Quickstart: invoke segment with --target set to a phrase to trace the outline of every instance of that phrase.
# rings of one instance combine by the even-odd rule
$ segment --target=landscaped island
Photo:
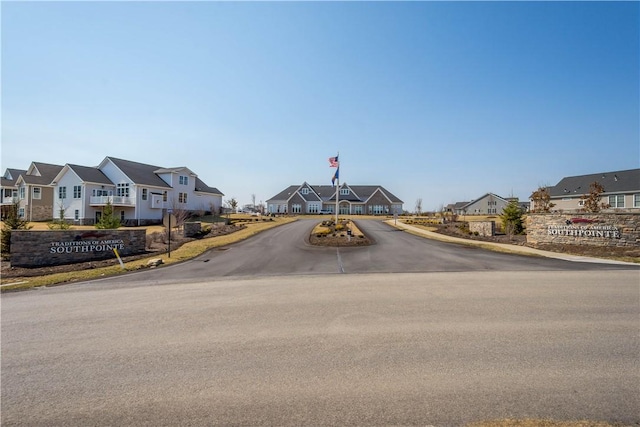
[[[338,246],[342,247],[349,246],[364,246],[372,244],[370,239],[361,232],[354,222],[349,219],[339,219],[337,223],[332,219],[323,221],[314,227],[309,238],[309,242],[313,245],[322,246]]]

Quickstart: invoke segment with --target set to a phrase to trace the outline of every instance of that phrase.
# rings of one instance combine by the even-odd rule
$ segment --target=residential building
[[[551,210],[558,211],[583,211],[583,196],[588,195],[590,191],[590,187],[595,181],[604,187],[601,203],[609,205],[611,209],[640,210],[640,169],[618,171],[597,173],[586,175],[564,177],[554,186],[548,188],[551,201],[555,205]],[[532,210],[535,210],[535,201],[532,201]]]
[[[4,174],[0,179],[0,204],[1,208],[0,215],[3,220],[7,216],[8,210],[12,208],[14,204],[18,202],[18,188],[16,182],[19,176],[26,173],[26,170],[23,170],[7,168]]]
[[[54,215],[54,189],[52,183],[53,179],[64,166],[38,162],[32,162],[27,171],[19,176],[16,180],[16,185],[18,192],[18,199],[19,203],[18,212],[19,217],[26,219],[28,221],[42,221],[51,220]]]
[[[300,185],[291,185],[267,201],[267,212],[277,214],[306,214],[335,213],[337,194],[340,215],[388,215],[399,214],[403,212],[403,201],[381,186],[377,185],[350,185],[344,183],[338,187],[326,185],[311,185],[305,182]]]
[[[448,205],[447,210],[458,215],[499,215],[508,204],[510,199],[503,198],[493,193],[486,193],[486,194],[477,199],[467,202],[458,202],[452,205]]]
[[[167,211],[208,212],[220,212],[223,194],[216,188],[208,186],[192,171],[186,167],[165,168],[107,156],[97,167],[91,167],[69,164],[65,165],[54,179],[55,191],[54,203],[63,207],[65,219],[81,224],[94,224],[99,221],[105,206],[110,203],[114,212],[124,225],[143,225],[160,223]]]

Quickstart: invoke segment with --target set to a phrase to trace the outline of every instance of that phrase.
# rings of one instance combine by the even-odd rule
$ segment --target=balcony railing
[[[93,205],[101,206],[105,205],[109,203],[114,206],[135,206],[135,199],[129,197],[117,196],[92,196],[90,199],[90,204]]]

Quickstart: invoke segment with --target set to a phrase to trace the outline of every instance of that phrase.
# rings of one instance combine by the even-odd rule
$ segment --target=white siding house
[[[54,206],[63,206],[65,219],[82,224],[93,224],[98,221],[104,208],[108,203],[112,205],[114,213],[124,225],[143,225],[161,222],[164,215],[168,209],[191,211],[211,211],[218,212],[222,204],[222,192],[203,183],[194,172],[185,167],[173,168],[164,168],[110,157],[106,157],[97,167],[90,167],[66,164],[54,180],[55,188]]]

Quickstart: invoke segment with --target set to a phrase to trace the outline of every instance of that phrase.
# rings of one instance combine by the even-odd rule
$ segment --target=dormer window
[[[188,176],[179,176],[179,184],[182,185],[188,185]]]
[[[301,194],[306,195],[310,194],[309,193],[309,188],[302,188],[301,190]]]
[[[344,188],[340,189],[340,195],[349,195],[349,189],[347,188]]]

